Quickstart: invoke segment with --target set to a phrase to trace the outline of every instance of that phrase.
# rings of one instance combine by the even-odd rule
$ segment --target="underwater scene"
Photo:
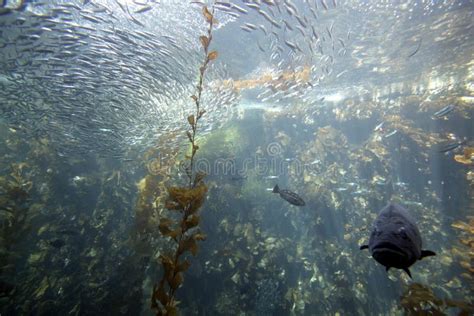
[[[474,315],[474,37],[474,1],[457,0],[432,1],[306,0],[72,0],[5,1],[0,3],[0,315]]]

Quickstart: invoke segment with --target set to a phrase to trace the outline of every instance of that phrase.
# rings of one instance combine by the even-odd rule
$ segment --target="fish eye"
[[[372,236],[380,236],[382,233],[382,231],[378,230],[377,227],[374,227],[374,228],[371,233]]]
[[[400,235],[403,239],[408,239],[408,236],[404,229],[403,229],[399,231]]]

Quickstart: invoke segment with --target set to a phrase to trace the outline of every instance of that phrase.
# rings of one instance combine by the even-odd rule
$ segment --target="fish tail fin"
[[[431,256],[435,256],[436,254],[435,252],[428,250],[422,250],[421,252],[421,256],[420,260],[421,259],[425,257]]]
[[[411,273],[409,269],[407,268],[403,268],[403,269],[409,276],[411,280],[412,278]]]
[[[368,245],[361,245],[360,248],[360,250],[368,249],[369,248]]]
[[[276,185],[275,185],[272,192],[275,193],[279,193],[279,188],[278,184]]]

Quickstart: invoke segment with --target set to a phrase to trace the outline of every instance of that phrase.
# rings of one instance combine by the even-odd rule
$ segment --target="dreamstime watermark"
[[[225,177],[238,179],[247,177],[249,175],[274,177],[291,174],[294,176],[303,176],[308,173],[321,173],[319,160],[309,161],[303,161],[294,157],[286,157],[285,153],[280,143],[276,142],[272,142],[265,147],[267,148],[257,150],[254,154],[247,157],[220,157],[213,159],[197,157],[194,161],[194,170],[197,172],[202,172],[210,176]],[[179,164],[179,171],[185,173],[186,169],[189,165],[189,160],[183,159]],[[157,169],[162,167],[166,168],[166,159],[155,158],[155,165]],[[172,170],[169,168],[166,173],[171,174]]]

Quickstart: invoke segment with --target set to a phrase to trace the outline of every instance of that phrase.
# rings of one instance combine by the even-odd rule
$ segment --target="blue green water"
[[[425,315],[472,313],[474,145],[472,66],[472,2],[455,1],[450,3],[330,1],[274,1],[224,1],[214,3],[214,16],[218,23],[213,26],[210,50],[219,53],[205,71],[201,103],[205,112],[198,124],[193,172],[204,172],[207,190],[197,224],[185,237],[201,232],[195,253],[186,252],[180,257],[190,262],[174,295],[180,315]],[[189,115],[195,112],[194,96],[204,56],[201,37],[209,27],[202,15],[203,1],[48,1],[6,2],[0,6],[0,297],[1,315],[152,315],[151,294],[165,272],[160,256],[176,253],[177,243],[163,227],[166,221],[180,222],[182,213],[170,209],[168,187],[188,185],[187,168],[191,151],[186,131],[190,131]],[[418,225],[424,248],[437,253],[410,266],[412,279],[401,269],[386,269],[359,247],[368,242],[377,213],[390,201],[405,206]],[[305,206],[290,204],[296,193]],[[275,185],[291,193],[272,193]]]

